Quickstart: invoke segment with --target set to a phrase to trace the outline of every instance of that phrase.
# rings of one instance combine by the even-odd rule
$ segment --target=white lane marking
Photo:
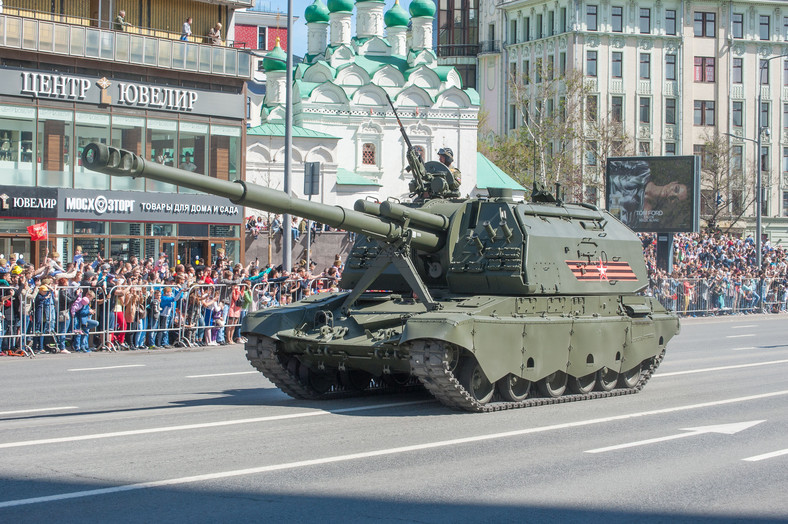
[[[707,433],[718,433],[730,435],[734,434],[766,421],[762,420],[754,421],[717,425],[680,429],[686,433],[677,434],[627,443],[589,450],[584,452],[594,454],[640,446],[694,436],[701,435]]]
[[[77,406],[61,406],[59,407],[41,408],[21,410],[10,411],[0,412],[0,416],[12,415],[30,413],[42,412],[49,411],[64,410],[77,409]]]
[[[130,365],[108,366],[104,367],[82,368],[75,368],[69,369],[67,370],[73,372],[78,371],[94,371],[99,370],[118,369],[123,368],[142,367],[146,366],[143,364],[134,364]]]
[[[407,446],[286,463],[251,468],[132,484],[32,498],[11,500],[0,503],[0,508],[11,507],[78,498],[165,486],[185,484],[219,479],[299,468],[318,465],[391,455],[479,442],[503,438],[533,434],[610,422],[736,403],[779,396],[788,395],[788,389],[774,392],[703,403],[587,420],[526,429],[447,440]]]
[[[0,443],[0,449],[23,447],[38,445],[101,439],[175,431],[180,431],[245,424],[293,419],[334,414],[340,414],[361,411],[413,405],[435,402],[432,400],[421,400],[375,405],[368,405],[329,411],[321,410],[263,417],[174,426],[170,426],[96,434],[91,434],[67,437]]]
[[[652,378],[674,376],[707,372],[753,367],[778,364],[788,363],[788,359],[774,361],[754,363],[717,367],[701,369],[664,373],[655,373]]]
[[[739,338],[750,337],[754,337],[757,335],[755,334],[743,334],[739,335],[729,335],[724,338]]]
[[[206,378],[210,377],[229,376],[239,375],[252,374],[259,374],[259,371],[246,371],[242,372],[238,372],[222,373],[212,374],[194,375],[188,376],[185,378]]]
[[[749,350],[755,349],[757,348],[753,346],[750,346],[746,347],[732,348],[732,351],[736,351]]]
[[[758,325],[734,325],[729,327],[731,327],[731,329],[754,328],[759,326]]]
[[[788,455],[788,449],[785,449],[776,451],[755,456],[750,457],[742,459],[744,461],[748,461],[752,462],[764,460],[777,457],[784,455]]]

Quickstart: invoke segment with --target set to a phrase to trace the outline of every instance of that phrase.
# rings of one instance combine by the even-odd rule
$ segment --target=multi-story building
[[[83,169],[80,161],[82,150],[89,142],[99,142],[133,151],[151,161],[188,169],[207,176],[228,180],[245,179],[245,83],[251,76],[251,56],[233,40],[232,30],[221,45],[212,45],[204,35],[218,23],[231,28],[236,7],[250,7],[251,0],[213,2],[192,0],[126,1],[5,0],[0,15],[0,253],[18,252],[36,264],[47,250],[56,249],[68,262],[79,245],[88,259],[100,253],[105,257],[156,257],[162,251],[175,261],[210,260],[218,247],[225,247],[230,259],[241,260],[243,251],[243,210],[228,201],[151,180],[109,177]],[[32,241],[26,227],[44,221],[48,222],[48,241]],[[191,17],[191,35],[181,38],[182,24]]]
[[[479,51],[479,0],[442,0],[438,5],[435,29],[436,50],[439,64],[454,66],[461,76],[465,87],[476,88],[477,76],[477,55]]]
[[[479,92],[493,132],[500,134],[521,125],[508,81],[512,70],[527,75],[539,60],[550,64],[557,73],[571,68],[583,73],[590,97],[586,100],[599,105],[593,114],[621,123],[636,155],[704,155],[704,145],[713,134],[728,139],[732,158],[730,169],[744,174],[760,165],[763,184],[764,231],[775,241],[788,236],[780,233],[788,222],[788,192],[788,3],[782,0],[697,1],[655,0],[505,0],[500,3],[483,0],[480,20],[481,32],[490,36],[479,58]],[[756,163],[759,114],[758,96],[763,100],[760,110],[761,161]],[[704,201],[716,196],[702,183]],[[726,203],[735,208],[736,193],[726,195]],[[585,165],[585,169],[601,171],[601,166]]]

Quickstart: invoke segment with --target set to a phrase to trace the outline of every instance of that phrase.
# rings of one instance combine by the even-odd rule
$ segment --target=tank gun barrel
[[[310,219],[337,228],[348,230],[386,242],[394,242],[409,237],[412,246],[425,251],[434,252],[443,246],[444,239],[442,235],[427,231],[404,227],[395,221],[357,211],[299,199],[273,189],[241,181],[226,181],[151,162],[131,152],[97,143],[90,143],[83,150],[82,165],[92,170],[114,176],[141,177],[171,184],[227,198],[235,204],[248,206],[275,213],[290,214]]]

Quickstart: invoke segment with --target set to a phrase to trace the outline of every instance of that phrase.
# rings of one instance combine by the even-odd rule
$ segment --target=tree
[[[732,142],[729,137],[721,134],[716,128],[705,133],[701,156],[701,217],[706,220],[709,228],[725,226],[725,232],[730,231],[742,217],[746,211],[755,201],[755,173],[757,162],[746,170],[742,160],[744,144]]]
[[[596,200],[601,192],[601,176],[609,156],[630,154],[629,140],[620,122],[615,122],[610,114],[600,115],[597,95],[592,92],[590,85],[580,71],[568,70],[564,75],[555,75],[551,65],[538,61],[532,78],[527,71],[520,75],[514,70],[510,71],[510,109],[516,112],[516,125],[504,136],[480,136],[479,150],[526,187],[535,181],[543,187],[550,188],[556,182],[563,186],[565,195],[571,200],[578,201]],[[584,195],[584,190],[593,190]],[[478,129],[485,131],[481,124]]]

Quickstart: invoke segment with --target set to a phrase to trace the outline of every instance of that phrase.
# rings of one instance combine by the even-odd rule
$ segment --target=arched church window
[[[362,164],[367,165],[376,165],[376,152],[375,145],[371,143],[364,143],[362,147]]]

